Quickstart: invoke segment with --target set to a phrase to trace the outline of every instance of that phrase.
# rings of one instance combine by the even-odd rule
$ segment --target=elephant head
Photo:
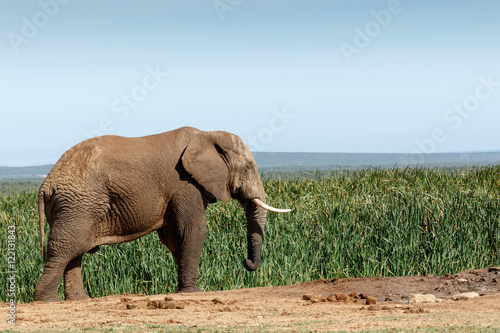
[[[246,211],[248,248],[248,258],[244,260],[244,267],[251,272],[259,267],[263,233],[266,223],[267,210],[275,212],[287,212],[291,210],[282,210],[271,207],[265,204],[265,194],[256,163],[249,149],[238,136],[222,131],[202,132],[194,136],[186,148],[182,157],[182,163],[185,169],[199,185],[216,198],[226,202],[233,198],[239,201]]]

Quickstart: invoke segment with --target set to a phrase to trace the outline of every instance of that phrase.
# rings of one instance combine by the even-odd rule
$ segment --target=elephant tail
[[[44,243],[45,235],[44,231],[45,217],[45,201],[46,193],[45,182],[41,187],[38,194],[38,208],[39,222],[39,226],[41,245],[41,254],[43,258],[44,256]]]

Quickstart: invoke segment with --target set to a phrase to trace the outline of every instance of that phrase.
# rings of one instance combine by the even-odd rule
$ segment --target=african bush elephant
[[[205,132],[187,126],[176,130],[155,135],[133,138],[114,136],[103,136],[83,141],[66,152],[55,165],[39,189],[39,217],[42,252],[44,256],[44,214],[50,226],[46,260],[44,270],[35,291],[35,301],[58,301],[57,289],[63,275],[66,300],[80,300],[89,298],[84,291],[81,273],[81,261],[84,253],[95,253],[100,245],[121,243],[134,240],[156,230],[162,243],[168,247],[176,260],[178,277],[177,292],[189,292],[198,291],[196,285],[201,254],[206,232],[206,221],[205,212],[207,204],[216,202],[216,197],[225,202],[232,198],[237,199],[246,211],[248,248],[248,258],[244,260],[244,267],[251,272],[258,268],[267,210],[278,212],[290,211],[275,209],[265,204],[265,194],[255,161],[248,148],[238,136],[223,131]]]

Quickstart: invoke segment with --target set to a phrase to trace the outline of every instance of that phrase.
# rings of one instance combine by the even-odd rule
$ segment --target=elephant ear
[[[203,187],[209,192],[224,202],[228,202],[231,198],[229,189],[230,175],[229,165],[225,156],[226,152],[232,146],[232,139],[229,133],[223,132],[201,132],[194,137],[186,148],[182,157],[182,163],[187,172],[195,179],[197,183]]]

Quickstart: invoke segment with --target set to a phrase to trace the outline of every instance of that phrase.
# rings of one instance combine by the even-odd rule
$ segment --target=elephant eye
[[[244,174],[248,174],[250,173],[252,169],[252,165],[250,164],[246,164],[244,167],[244,171],[243,169]]]

